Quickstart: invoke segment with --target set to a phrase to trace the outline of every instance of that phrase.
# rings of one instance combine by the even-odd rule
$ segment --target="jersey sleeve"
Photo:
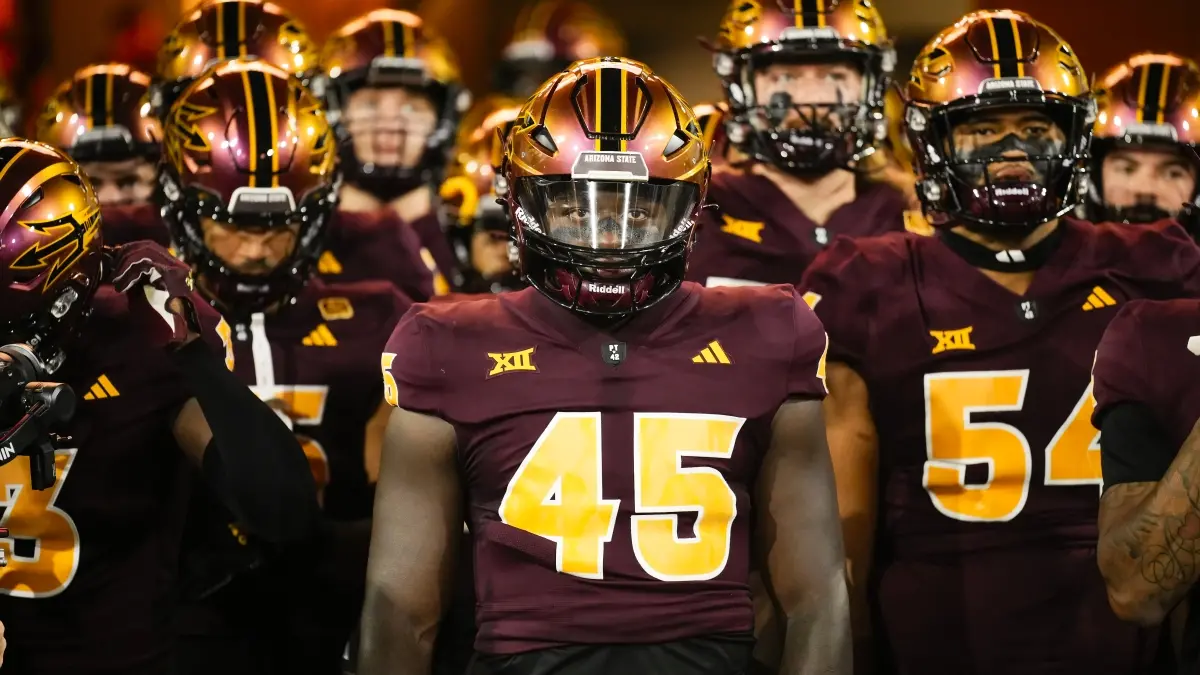
[[[394,234],[396,241],[396,249],[401,258],[396,264],[398,269],[397,282],[399,286],[408,296],[418,301],[424,301],[434,296],[434,271],[430,269],[422,253],[423,246],[417,230],[397,217],[394,221]]]
[[[1120,403],[1149,403],[1150,395],[1148,379],[1145,372],[1145,350],[1142,340],[1142,309],[1146,303],[1135,300],[1123,306],[1107,327],[1096,351],[1092,372],[1093,394],[1096,403],[1092,418],[1093,426],[1100,430],[1105,414]]]
[[[1187,297],[1200,297],[1200,246],[1178,225],[1171,228],[1172,233],[1176,235],[1174,239],[1178,241],[1178,246],[1175,250],[1176,275],[1182,286],[1182,293]]]
[[[1093,394],[1096,404],[1092,419],[1093,426],[1101,431],[1100,439],[1102,476],[1105,489],[1126,483],[1159,481],[1170,467],[1177,449],[1167,440],[1165,430],[1153,411],[1159,398],[1153,388],[1153,380],[1148,375],[1148,353],[1144,341],[1145,331],[1156,329],[1147,318],[1152,302],[1134,301],[1123,307],[1107,328],[1097,350],[1093,371]]]
[[[192,301],[201,327],[201,339],[205,341],[212,350],[223,358],[226,368],[232,372],[235,366],[235,361],[231,327],[223,317],[205,301],[197,295]]]
[[[867,304],[869,295],[858,284],[872,277],[872,270],[868,269],[855,242],[847,237],[839,237],[815,259],[806,271],[800,286],[805,302],[812,308],[828,336],[829,344],[828,359],[843,362],[856,370],[864,358],[867,347],[868,323],[866,319],[870,314]]]
[[[787,380],[787,396],[795,398],[805,398],[820,399],[826,397],[825,371],[829,340],[821,323],[799,291],[793,289],[793,319],[795,340]]]
[[[385,399],[391,405],[415,412],[442,417],[442,400],[444,376],[436,359],[434,346],[436,338],[435,325],[423,314],[423,305],[415,305],[405,313],[390,336],[381,359],[382,374],[384,379]]]

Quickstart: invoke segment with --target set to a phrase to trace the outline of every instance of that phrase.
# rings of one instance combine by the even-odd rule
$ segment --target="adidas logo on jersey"
[[[317,326],[307,337],[303,338],[302,343],[305,346],[330,347],[337,346],[338,341],[326,325],[322,323]]]
[[[318,260],[317,267],[319,274],[332,275],[342,274],[343,268],[341,264],[331,252],[327,250],[322,252]]]
[[[1080,307],[1084,311],[1090,311],[1116,305],[1117,301],[1100,286],[1095,286],[1089,295],[1086,302]]]
[[[723,364],[731,364],[732,362],[717,340],[713,340],[692,359],[692,363]]]
[[[101,374],[86,394],[82,398],[87,401],[118,397],[120,395],[118,391],[106,375]]]

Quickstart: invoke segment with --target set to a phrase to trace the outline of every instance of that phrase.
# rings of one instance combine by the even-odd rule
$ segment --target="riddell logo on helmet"
[[[625,293],[626,287],[622,285],[606,284],[600,284],[592,282],[587,282],[586,289],[589,293],[601,294],[619,295]]]
[[[1030,192],[1029,187],[1012,187],[1010,188],[997,188],[993,191],[996,196],[1029,196]]]
[[[515,216],[517,220],[535,232],[540,232],[541,230],[540,225],[522,208],[518,206],[515,211]]]

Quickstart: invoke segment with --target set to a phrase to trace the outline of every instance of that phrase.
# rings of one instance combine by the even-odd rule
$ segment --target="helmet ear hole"
[[[681,130],[676,130],[674,134],[669,139],[663,153],[663,157],[668,159],[686,146],[689,139]]]
[[[42,201],[44,197],[44,193],[43,189],[39,187],[22,204],[20,208],[22,211],[33,207]],[[82,184],[76,176],[71,175],[63,177],[82,188]]]
[[[549,154],[553,155],[558,152],[558,148],[549,132],[545,126],[538,126],[531,134],[531,138],[540,148],[545,150]]]

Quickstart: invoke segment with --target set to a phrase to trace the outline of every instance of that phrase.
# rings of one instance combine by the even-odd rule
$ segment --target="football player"
[[[1195,585],[1200,574],[1200,549],[1195,525],[1200,501],[1200,433],[1196,432],[1200,400],[1194,378],[1200,371],[1200,300],[1181,300],[1131,302],[1113,319],[1100,342],[1093,370],[1096,405],[1092,420],[1101,433],[1104,494],[1100,502],[1098,555],[1100,568],[1106,580],[1110,605],[1121,618],[1150,626],[1160,624],[1177,605],[1187,610],[1186,600],[1196,598]],[[1186,620],[1179,663],[1174,672],[1196,672],[1200,625],[1193,609]]]
[[[161,118],[168,113],[175,99],[199,76],[220,60],[245,57],[257,57],[307,82],[317,73],[318,53],[315,45],[300,22],[288,12],[276,4],[259,0],[206,0],[186,15],[168,35],[160,49],[151,96],[151,110]]]
[[[715,104],[701,103],[693,107],[704,139],[707,144],[711,162],[715,171],[721,170],[727,163],[736,164],[744,161],[730,145],[725,127],[725,122],[728,117],[728,111],[724,105],[720,103]]]
[[[180,542],[188,494],[188,459],[197,464],[222,503],[255,536],[278,543],[307,536],[318,516],[312,476],[295,438],[274,413],[228,371],[233,355],[225,345],[225,364],[198,335],[228,345],[228,327],[193,293],[188,269],[151,241],[103,250],[99,202],[83,172],[64,153],[39,143],[9,138],[0,142],[0,202],[5,203],[0,254],[0,344],[9,345],[5,360],[19,359],[43,372],[41,379],[68,384],[78,397],[75,415],[51,430],[70,438],[53,452],[57,482],[48,489],[35,489],[28,456],[19,456],[0,467],[6,497],[0,523],[6,530],[0,549],[8,563],[0,575],[0,617],[7,629],[6,670],[19,673],[168,673]],[[7,428],[22,412],[20,395],[0,403]]]
[[[711,286],[798,282],[806,265],[838,234],[865,235],[903,229],[904,198],[889,186],[862,180],[854,170],[874,149],[885,131],[884,94],[896,58],[878,9],[873,4],[848,0],[801,2],[733,0],[723,19],[713,59],[730,110],[725,126],[733,147],[750,160],[715,174],[710,199],[720,210],[706,212],[689,270],[689,278]]]
[[[383,431],[389,411],[378,379],[379,357],[389,331],[412,302],[384,280],[331,285],[311,277],[336,200],[335,141],[319,100],[294,77],[260,60],[240,59],[223,62],[202,76],[180,96],[165,124],[165,160],[160,169],[164,216],[182,258],[196,270],[198,291],[231,323],[237,375],[292,423],[312,464],[330,532],[327,538],[306,545],[304,555],[277,559],[255,574],[243,575],[190,611],[196,626],[202,616],[218,622],[185,636],[184,659],[188,672],[231,671],[221,661],[249,643],[251,649],[277,647],[267,636],[282,635],[282,649],[271,657],[283,673],[335,672],[361,602],[373,491]],[[300,585],[307,591],[298,598],[285,592]]]
[[[1200,294],[1200,251],[1177,225],[1095,225],[1064,217],[1080,202],[1094,113],[1085,72],[1070,46],[1051,29],[1019,11],[991,10],[970,13],[935,37],[917,57],[904,92],[920,197],[937,236],[902,233],[836,241],[807,271],[802,285],[831,338],[826,416],[849,557],[859,639],[866,640],[868,571],[878,583],[873,599],[878,630],[900,673],[1137,672],[1153,654],[1153,640],[1110,613],[1095,558],[1096,516],[1101,478],[1089,378],[1092,355],[1108,321],[1129,299]]]
[[[383,358],[385,389],[393,405],[376,505],[359,674],[424,673],[446,598],[464,517],[473,535],[479,633],[472,673],[740,673],[751,659],[753,616],[749,581],[752,530],[789,623],[786,672],[850,672],[847,611],[841,544],[820,406],[826,340],[819,324],[793,287],[708,289],[682,281],[696,218],[703,204],[710,168],[694,114],[673,87],[637,62],[609,57],[578,62],[549,82],[524,106],[510,137],[504,164],[521,272],[532,288],[469,302],[418,306],[397,325]]]
[[[386,255],[386,269],[409,274],[426,268],[433,273],[434,293],[440,295],[460,286],[462,279],[459,263],[434,207],[435,191],[443,175],[461,116],[469,104],[469,95],[461,84],[457,62],[448,45],[413,13],[387,9],[374,11],[338,29],[326,44],[322,54],[323,77],[319,88],[326,101],[338,141],[338,148],[347,183],[341,191],[338,222],[349,221],[358,230],[375,230],[402,239],[402,246],[371,246]],[[338,254],[338,240],[331,241],[331,253]],[[408,259],[415,255],[421,258],[409,267]]]
[[[1200,137],[1195,111],[1200,103],[1200,67],[1192,60],[1169,54],[1142,53],[1133,57],[1109,71],[1099,82],[1098,108],[1092,152],[1092,165],[1089,209],[1092,220],[1143,223],[1179,217],[1183,206],[1200,207],[1200,163],[1190,148]]]
[[[609,56],[624,56],[627,51],[626,39],[614,22],[585,0],[536,0],[523,7],[514,26],[511,39],[504,49],[495,73],[495,90],[522,100],[533,94],[538,86],[577,60]]]
[[[504,97],[493,97],[482,101],[464,118],[464,122],[479,120],[469,127],[465,122],[459,133],[445,179],[440,189],[444,217],[450,229],[468,233],[464,246],[469,267],[462,289],[463,293],[495,293],[522,288],[524,284],[516,274],[510,256],[510,227],[508,217],[497,196],[496,183],[496,169],[501,163],[507,136],[524,102]]]
[[[80,69],[60,85],[46,102],[37,120],[36,138],[65,152],[81,165],[91,181],[102,206],[102,219],[107,244],[120,244],[136,240],[148,239],[169,246],[169,236],[151,199],[155,186],[155,165],[159,156],[162,134],[158,119],[150,110],[149,98],[150,76],[124,64],[103,64]]]

